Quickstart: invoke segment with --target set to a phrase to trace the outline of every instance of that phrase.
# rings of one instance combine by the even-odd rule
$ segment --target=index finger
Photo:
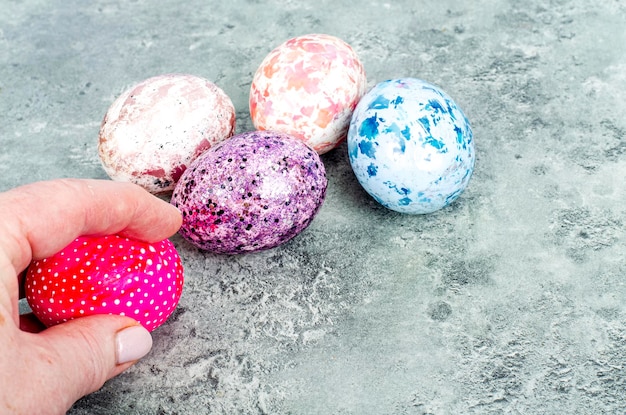
[[[52,255],[66,246],[75,238],[82,235],[99,235],[120,233],[126,236],[150,242],[155,242],[169,237],[179,229],[182,219],[180,212],[172,205],[152,195],[137,185],[105,180],[71,179],[61,179],[45,182],[39,182],[19,187],[0,194],[0,248],[11,261],[17,273],[24,269],[32,259],[39,259]]]

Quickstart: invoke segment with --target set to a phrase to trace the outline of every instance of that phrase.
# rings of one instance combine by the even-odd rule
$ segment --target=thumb
[[[54,395],[47,398],[67,400],[68,408],[77,400],[86,395],[99,389],[106,381],[122,372],[148,353],[152,346],[152,338],[148,330],[131,318],[111,315],[95,315],[77,319],[49,328],[38,334],[46,350],[37,356],[46,357],[41,363],[48,366],[38,373],[39,378],[43,373],[50,378],[51,391]],[[59,396],[59,391],[63,391],[66,396]]]

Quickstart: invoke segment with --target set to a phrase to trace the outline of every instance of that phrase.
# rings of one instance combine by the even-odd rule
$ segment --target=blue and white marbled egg
[[[358,180],[365,190],[381,204],[389,209],[403,213],[420,214],[433,212],[448,205],[458,198],[467,186],[473,172],[475,161],[475,151],[472,131],[468,120],[462,111],[448,95],[436,86],[425,81],[413,78],[402,78],[379,83],[363,96],[353,114],[348,134],[348,149],[351,166]]]

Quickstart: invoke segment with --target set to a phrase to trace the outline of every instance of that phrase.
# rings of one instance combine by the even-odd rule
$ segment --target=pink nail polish
[[[145,356],[150,350],[152,346],[152,338],[150,332],[140,325],[135,325],[122,330],[117,333],[116,338],[117,365],[137,360]]]

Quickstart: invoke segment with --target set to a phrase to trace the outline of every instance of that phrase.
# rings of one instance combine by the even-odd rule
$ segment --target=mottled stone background
[[[75,405],[72,414],[626,414],[626,207],[626,3],[621,0],[587,0],[365,1],[199,1],[85,1],[2,0],[0,7],[0,191],[35,180],[63,177],[105,178],[95,147],[101,119],[114,98],[130,85],[157,74],[180,71],[206,77],[224,88],[237,107],[238,133],[252,129],[246,104],[251,78],[266,53],[291,36],[314,32],[333,34],[351,43],[365,65],[370,85],[392,77],[414,76],[439,85],[458,102],[473,124],[477,153],[476,171],[465,194],[449,208],[426,216],[405,216],[380,208],[359,186],[350,169],[345,145],[323,156],[329,178],[328,197],[320,213],[308,229],[286,245],[259,254],[221,256],[200,252],[177,236],[173,238],[184,260],[187,278],[181,304],[169,322],[154,332],[154,350],[139,364]]]

